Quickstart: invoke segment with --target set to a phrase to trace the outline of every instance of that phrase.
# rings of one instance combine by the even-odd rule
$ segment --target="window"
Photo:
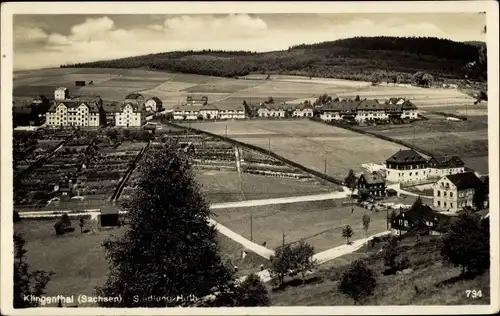
[[[440,197],[441,195],[441,194],[440,190],[437,190],[437,196]]]
[[[450,192],[450,197],[453,197],[453,192]]]
[[[447,206],[447,202],[445,200],[443,204],[444,206],[445,208]]]
[[[443,191],[443,196],[446,197],[447,195],[447,191]]]
[[[418,172],[416,172],[415,175],[418,176]]]
[[[412,176],[412,172],[410,172],[409,175]]]
[[[440,206],[440,201],[437,201],[437,205]]]
[[[453,208],[453,203],[450,203],[450,208]]]

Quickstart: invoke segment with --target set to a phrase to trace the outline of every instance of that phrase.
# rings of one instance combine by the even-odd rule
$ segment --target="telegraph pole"
[[[228,133],[228,128],[226,124],[225,129],[225,136],[227,139]]]
[[[250,240],[253,241],[253,215],[251,212],[250,217]]]
[[[327,169],[327,159],[325,159],[324,164],[324,175],[326,179]]]
[[[269,151],[271,151],[271,141],[269,137],[268,142]]]

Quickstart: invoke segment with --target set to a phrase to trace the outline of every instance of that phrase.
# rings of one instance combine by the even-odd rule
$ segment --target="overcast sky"
[[[180,15],[14,15],[14,70],[50,67],[57,67],[61,64],[109,59],[177,50],[186,50],[217,49],[263,51],[280,50],[296,44],[321,42],[357,36],[427,36],[451,39],[457,41],[486,41],[486,36],[480,33],[485,23],[485,16],[477,13],[450,13],[428,14],[404,13],[382,14],[264,14]]]

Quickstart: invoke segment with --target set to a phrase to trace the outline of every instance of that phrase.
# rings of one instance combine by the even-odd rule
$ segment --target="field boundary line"
[[[216,134],[190,127],[187,127],[170,122],[166,125],[168,125],[182,129],[187,130],[193,131],[197,133],[207,135],[212,137],[241,147],[259,152],[265,155],[270,156],[288,165],[289,166],[294,167],[323,180],[339,185],[344,186],[344,182],[342,180],[332,177],[320,172],[313,170],[302,165],[296,162],[292,161],[269,150],[253,145],[236,140],[231,138]]]
[[[396,139],[386,136],[378,134],[373,132],[357,129],[357,128],[345,125],[333,123],[329,123],[313,119],[310,119],[311,121],[329,126],[337,127],[340,128],[368,136],[371,136],[382,140],[391,142],[408,148],[423,153],[423,154],[431,157],[435,157],[436,155],[420,147],[411,144],[401,140]]]

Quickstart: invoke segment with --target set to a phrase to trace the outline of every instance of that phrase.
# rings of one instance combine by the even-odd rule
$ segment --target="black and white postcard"
[[[7,315],[164,315],[437,314],[491,314],[499,311],[499,290],[498,1],[318,2],[185,2],[14,2],[2,4],[1,167],[1,313]]]

